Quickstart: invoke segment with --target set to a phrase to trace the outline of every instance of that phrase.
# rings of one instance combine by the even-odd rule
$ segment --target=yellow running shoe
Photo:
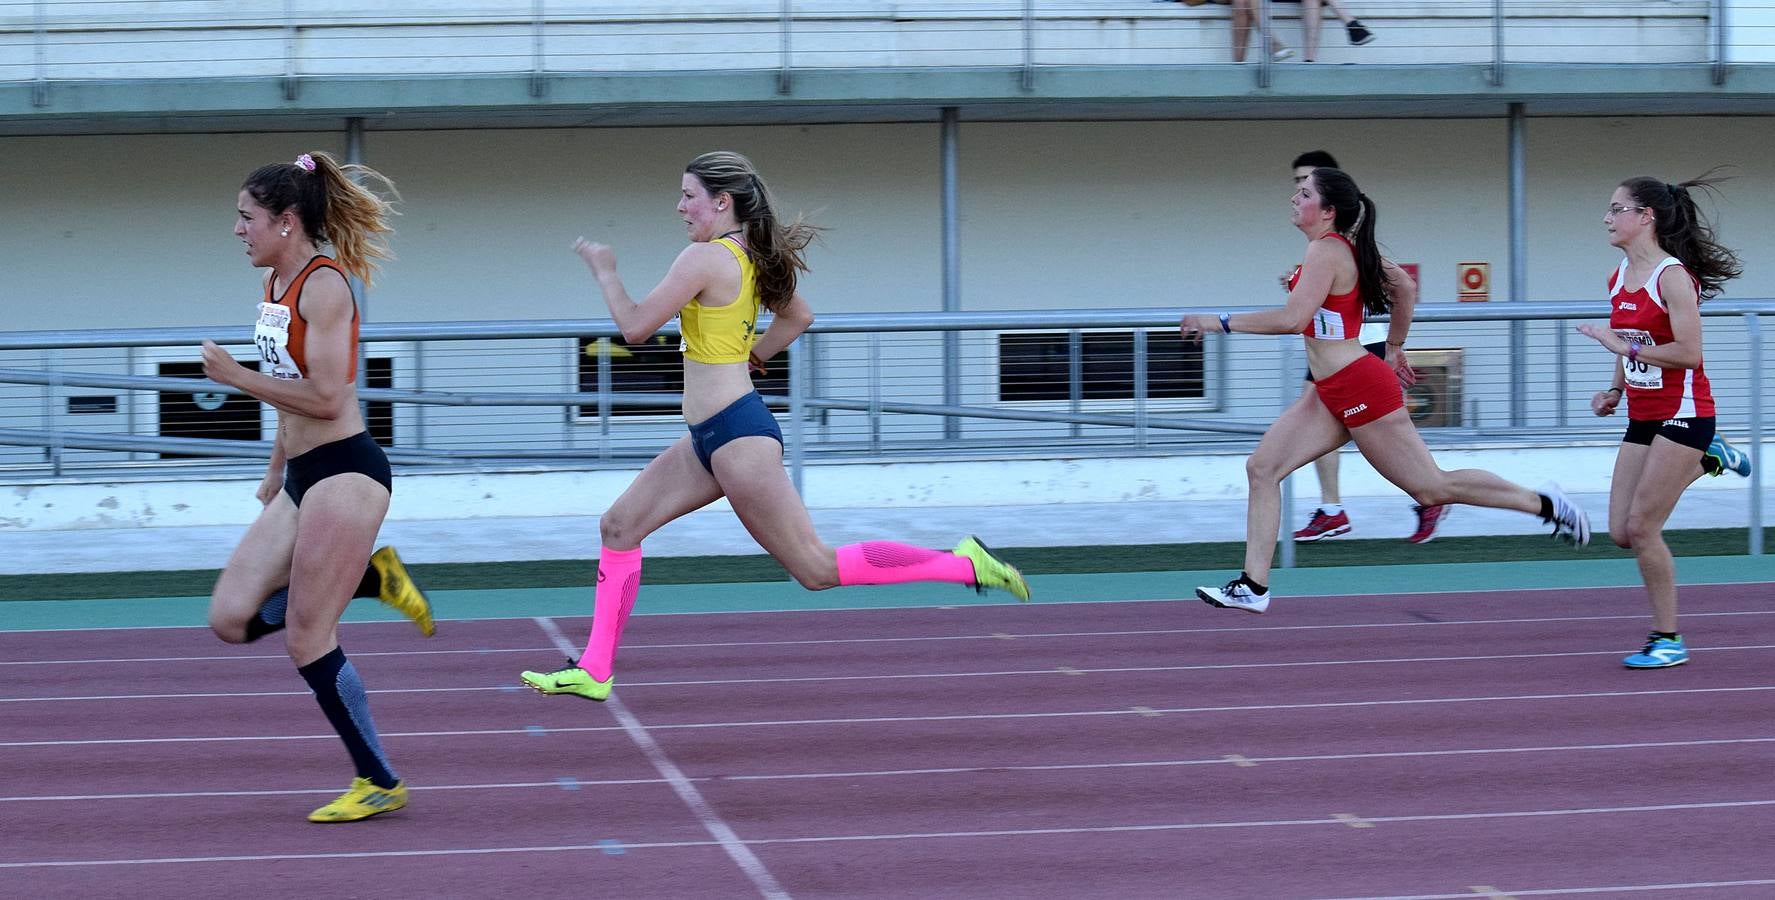
[[[610,696],[614,682],[614,675],[601,682],[593,679],[589,672],[579,667],[575,661],[568,659],[566,667],[547,673],[527,671],[521,673],[521,678],[526,685],[543,694],[572,694],[596,701],[604,701]]]
[[[413,582],[394,547],[386,546],[375,551],[369,561],[381,578],[378,600],[398,611],[413,621],[424,635],[429,637],[435,634],[435,626],[428,598]]]
[[[975,588],[982,594],[987,587],[1007,590],[1023,602],[1030,600],[1030,592],[1027,582],[1018,570],[997,556],[974,536],[970,536],[959,543],[953,552],[957,555],[967,558],[973,563],[976,581]]]
[[[356,821],[405,807],[407,800],[407,789],[402,781],[387,789],[378,787],[365,777],[354,778],[348,791],[330,803],[308,814],[308,821],[316,823],[332,823]]]

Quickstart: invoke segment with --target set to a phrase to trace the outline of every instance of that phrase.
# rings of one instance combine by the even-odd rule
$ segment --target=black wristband
[[[1609,388],[1605,389],[1605,392],[1615,392],[1619,394],[1624,394],[1624,389],[1620,387],[1616,386],[1612,386]]]

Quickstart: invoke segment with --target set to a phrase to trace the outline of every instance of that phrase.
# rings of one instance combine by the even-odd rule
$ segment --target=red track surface
[[[430,642],[395,624],[345,625],[344,645],[364,677],[389,755],[413,789],[410,807],[363,823],[316,827],[302,816],[345,788],[350,765],[276,641],[229,648],[200,628],[0,634],[0,893],[9,896],[745,897],[773,891],[796,897],[1276,897],[1605,895],[1653,885],[1682,885],[1635,896],[1775,897],[1775,585],[1684,589],[1684,621],[1696,658],[1682,669],[1634,673],[1618,666],[1648,618],[1640,592],[1613,590],[1287,600],[1263,618],[1168,602],[636,617],[621,661],[618,697],[646,733],[625,731],[611,706],[511,690],[520,669],[556,666],[560,653],[539,621],[446,622]],[[575,642],[586,620],[560,621]],[[664,776],[685,775],[689,801]]]

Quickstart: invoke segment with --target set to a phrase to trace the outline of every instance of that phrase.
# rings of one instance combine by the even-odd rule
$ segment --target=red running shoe
[[[1346,534],[1351,531],[1352,527],[1346,512],[1340,511],[1334,515],[1327,515],[1323,509],[1316,509],[1305,527],[1293,533],[1293,540],[1298,543],[1309,543]]]
[[[1418,506],[1414,504],[1413,509],[1419,519],[1416,531],[1406,539],[1411,543],[1419,544],[1431,541],[1435,536],[1441,523],[1445,520],[1451,509],[1451,505]]]

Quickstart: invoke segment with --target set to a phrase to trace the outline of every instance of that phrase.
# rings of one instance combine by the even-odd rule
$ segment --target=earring
[[[290,231],[287,227],[280,232],[280,236],[288,238]]]

